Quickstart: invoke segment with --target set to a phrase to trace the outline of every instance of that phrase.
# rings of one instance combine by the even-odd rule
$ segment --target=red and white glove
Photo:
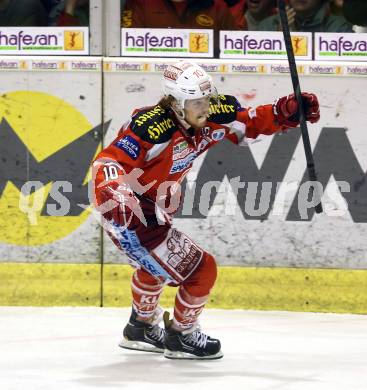
[[[146,224],[146,222],[139,200],[131,189],[126,183],[110,180],[109,182],[102,187],[96,189],[96,192],[98,200],[98,204],[97,208],[107,221],[116,223],[122,227],[133,230],[141,223]]]
[[[283,125],[287,127],[292,128],[299,126],[299,119],[298,104],[295,95],[291,94],[292,95],[281,97],[274,103],[273,107],[275,118],[279,125]],[[300,95],[302,95],[303,106],[306,118],[306,120],[312,123],[316,123],[320,118],[320,114],[319,103],[316,95],[304,92]]]

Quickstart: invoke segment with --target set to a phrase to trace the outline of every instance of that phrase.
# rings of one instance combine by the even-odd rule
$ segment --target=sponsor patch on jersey
[[[173,115],[158,105],[148,109],[143,109],[134,115],[131,120],[130,128],[138,137],[147,142],[153,144],[163,143],[171,139],[172,134],[178,129],[174,119]]]
[[[141,113],[137,114],[134,118],[134,122],[135,122],[137,126],[142,126],[146,123],[145,122],[153,120],[161,115],[165,114],[165,110],[158,105],[151,109],[143,113]]]
[[[134,160],[137,160],[140,154],[140,146],[137,140],[130,136],[125,136],[125,137],[117,141],[114,145],[123,151],[130,157]]]
[[[169,130],[173,128],[174,127],[174,123],[172,119],[168,118],[166,118],[159,122],[159,123],[155,121],[154,124],[150,125],[148,128],[149,138],[152,140],[157,140]]]
[[[229,114],[234,113],[236,112],[234,104],[228,104],[225,102],[220,101],[220,104],[210,103],[210,114]]]
[[[184,149],[188,148],[188,143],[187,141],[183,141],[175,145],[173,149],[173,153],[179,153],[183,151]]]
[[[171,229],[166,238],[161,244],[152,251],[158,258],[164,260],[165,264],[173,273],[177,278],[177,280],[182,280],[188,277],[200,263],[203,257],[203,251],[191,239],[181,232],[175,229]]]
[[[224,129],[216,129],[218,130],[214,130],[211,136],[212,140],[217,141],[219,141],[223,139],[225,135],[225,133]]]
[[[199,152],[203,151],[206,147],[211,141],[210,137],[208,140],[205,136],[205,138],[203,138],[200,142],[197,147],[197,151]]]
[[[191,153],[184,158],[174,161],[171,168],[170,173],[171,174],[183,171],[189,167],[195,159],[197,157],[197,153],[192,150],[193,149],[188,149]]]
[[[150,254],[145,247],[142,246],[140,242],[138,237],[135,232],[127,229],[120,229],[119,225],[115,224],[112,225],[113,233],[114,237],[116,237],[121,247],[132,260],[147,270],[153,275],[158,276],[162,276],[170,278],[167,273]]]
[[[173,154],[172,158],[174,162],[175,161],[179,159],[183,159],[185,157],[191,152],[194,150],[190,148],[187,141],[183,141],[174,146],[173,150]]]
[[[208,120],[215,122],[219,124],[224,124],[232,122],[236,120],[236,116],[238,111],[242,111],[239,103],[234,96],[226,95],[219,95],[217,99],[211,99],[210,104],[210,108]]]
[[[188,149],[185,149],[178,153],[174,153],[173,156],[173,161],[174,161],[185,158],[188,154],[194,150],[190,148],[186,148]]]

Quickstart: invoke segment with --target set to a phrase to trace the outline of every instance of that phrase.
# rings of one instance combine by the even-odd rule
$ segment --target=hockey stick
[[[299,118],[302,137],[306,157],[308,174],[311,182],[317,182],[317,177],[315,167],[308,131],[304,109],[302,101],[301,90],[294,54],[290,33],[286,9],[284,0],[278,0],[278,6],[286,49],[292,82],[295,96],[297,100],[299,112]],[[316,213],[322,213],[323,211],[321,200],[321,195],[319,192],[318,187],[311,187],[311,196],[315,191],[317,202],[315,209]]]

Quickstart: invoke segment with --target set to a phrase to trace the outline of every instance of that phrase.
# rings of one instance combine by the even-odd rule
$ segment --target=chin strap
[[[171,104],[171,108],[179,119],[184,121],[185,120],[184,107],[184,101],[178,100],[176,100],[177,104]],[[176,109],[179,108],[179,110]]]
[[[185,116],[183,110],[180,111],[176,110],[172,105],[171,108],[176,115],[183,127],[186,129],[190,128],[191,126],[187,121],[186,123]]]

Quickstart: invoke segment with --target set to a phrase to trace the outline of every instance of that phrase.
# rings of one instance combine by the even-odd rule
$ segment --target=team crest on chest
[[[219,141],[223,139],[225,135],[225,130],[223,129],[216,129],[218,130],[214,130],[211,136],[212,140],[215,141]]]

